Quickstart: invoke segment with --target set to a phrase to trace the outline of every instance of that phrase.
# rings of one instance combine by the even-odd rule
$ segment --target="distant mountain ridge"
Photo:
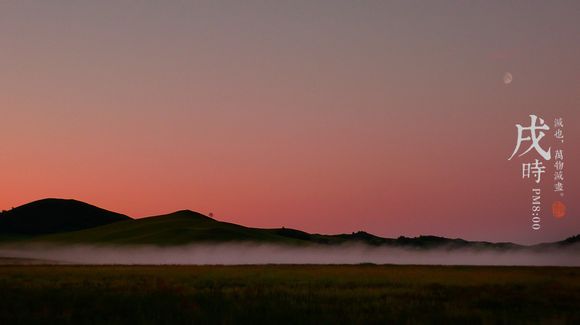
[[[16,240],[20,242],[49,242],[63,244],[74,244],[78,243],[91,244],[157,245],[162,246],[182,245],[194,243],[214,243],[237,242],[270,243],[289,245],[335,245],[351,243],[360,243],[368,245],[402,247],[422,250],[434,248],[456,249],[463,248],[505,250],[510,249],[543,249],[557,247],[579,247],[580,235],[574,236],[559,242],[527,246],[510,243],[477,242],[434,236],[387,238],[376,236],[363,231],[333,235],[312,234],[299,230],[288,228],[265,229],[248,227],[216,220],[208,216],[189,210],[181,210],[169,214],[137,219],[133,219],[125,215],[113,212],[77,200],[45,199],[26,204],[0,214],[0,237],[4,242]]]

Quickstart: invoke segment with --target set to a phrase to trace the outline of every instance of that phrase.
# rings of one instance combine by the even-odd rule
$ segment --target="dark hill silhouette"
[[[36,201],[14,208],[8,211],[3,211],[0,215],[0,234],[19,235],[37,235],[53,233],[67,232],[96,227],[120,221],[131,220],[128,216],[102,209],[86,203],[75,200],[57,199],[50,198]]]
[[[285,228],[266,229],[246,227],[241,225],[219,221],[200,213],[188,210],[182,210],[168,214],[138,219],[132,219],[127,216],[109,211],[76,200],[46,199],[27,204],[0,214],[0,239],[4,242],[14,241],[51,242],[63,244],[86,243],[139,245],[143,244],[164,246],[189,244],[202,242],[211,243],[236,242],[271,243],[290,245],[319,245],[364,244],[378,246],[401,247],[420,250],[433,249],[456,249],[467,248],[481,250],[535,249],[539,250],[565,246],[580,250],[580,235],[558,242],[527,246],[510,243],[495,243],[431,236],[384,238],[362,231],[345,234],[329,235],[308,233],[297,229]]]
[[[32,241],[67,243],[129,244],[133,245],[146,244],[151,245],[166,246],[188,244],[198,242],[210,242],[214,243],[231,242],[259,242],[291,244],[301,244],[301,241],[277,235],[274,230],[245,227],[240,225],[219,221],[199,213],[187,210],[182,210],[169,214],[130,220],[110,224],[99,227],[72,232],[33,237]]]
[[[181,210],[165,215],[157,216],[157,218],[185,218],[189,220],[194,219],[196,219],[202,221],[216,221],[216,220],[208,216],[201,214],[201,213],[189,210]],[[143,220],[148,218],[144,218],[140,220]]]
[[[580,243],[580,235],[576,235],[568,238],[560,242],[558,242],[558,244],[563,245],[570,245]]]

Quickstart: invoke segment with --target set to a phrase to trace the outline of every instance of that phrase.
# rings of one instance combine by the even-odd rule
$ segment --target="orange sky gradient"
[[[217,219],[257,227],[292,227],[311,232],[338,233],[362,230],[388,237],[428,234],[467,239],[527,243],[558,240],[580,233],[580,133],[580,80],[579,3],[570,1],[505,3],[501,1],[419,3],[367,1],[294,1],[290,3],[186,1],[95,2],[87,3],[20,1],[0,4],[0,108],[1,112],[0,207],[5,209],[45,197],[75,198],[138,218],[187,208],[204,213],[213,212]],[[565,218],[551,217],[551,204],[557,197],[551,190],[550,170],[542,184],[544,212],[541,231],[530,230],[531,182],[521,179],[521,164],[534,156],[508,161],[516,142],[516,123],[529,124],[529,113],[544,117],[549,124],[559,115],[565,119]],[[507,71],[513,73],[514,81],[506,86],[502,78]]]

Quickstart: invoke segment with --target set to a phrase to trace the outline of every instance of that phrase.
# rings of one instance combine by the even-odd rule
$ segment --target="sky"
[[[318,233],[348,233],[361,230],[385,237],[432,235],[478,240],[534,243],[559,240],[580,233],[580,71],[580,2],[574,1],[230,1],[22,1],[0,2],[0,185],[0,208],[6,209],[45,197],[74,198],[137,218],[187,209],[211,213],[218,219],[255,227],[290,227]],[[522,179],[522,165],[540,157],[533,152],[508,161],[517,141],[516,124],[529,126],[531,113],[543,118],[550,128],[540,146],[564,150],[564,197],[553,191],[553,157],[541,182],[541,230],[531,230],[533,179]],[[553,218],[550,205],[559,199],[568,207],[565,218]],[[563,117],[564,144],[553,139],[554,118]],[[511,73],[513,82],[505,84],[504,74]]]

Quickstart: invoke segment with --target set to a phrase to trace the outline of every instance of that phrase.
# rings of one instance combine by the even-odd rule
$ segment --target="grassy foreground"
[[[520,267],[394,266],[357,265],[353,266],[44,266],[2,265],[0,269],[0,324],[43,323],[170,324],[193,323],[328,323],[332,324],[347,323],[471,323],[476,324],[499,323],[514,324],[525,323],[580,324],[580,268]]]

